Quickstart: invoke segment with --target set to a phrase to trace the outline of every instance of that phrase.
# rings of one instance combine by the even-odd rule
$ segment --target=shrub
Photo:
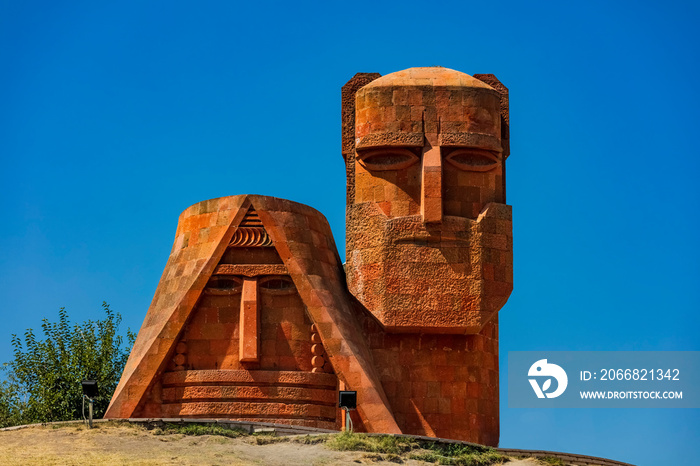
[[[127,344],[123,348],[123,337],[117,334],[118,327],[122,319],[120,314],[112,311],[107,303],[102,303],[105,319],[71,325],[65,308],[60,309],[58,322],[52,323],[45,319],[41,323],[44,340],[37,340],[33,330],[29,329],[25,332],[23,340],[12,334],[12,344],[14,348],[14,360],[6,364],[7,379],[0,383],[0,426],[45,422],[73,420],[82,418],[82,380],[97,380],[99,393],[95,399],[94,412],[96,419],[103,416],[119,380],[136,335],[127,329]]]

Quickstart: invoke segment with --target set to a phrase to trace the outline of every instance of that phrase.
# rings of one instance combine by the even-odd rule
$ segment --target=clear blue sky
[[[170,250],[179,213],[189,205],[208,198],[247,193],[273,195],[309,204],[327,215],[344,256],[344,169],[340,152],[340,87],[357,72],[388,73],[414,66],[440,65],[469,73],[495,73],[511,90],[512,153],[508,167],[508,201],[514,212],[515,290],[501,314],[501,363],[503,378],[508,350],[700,350],[700,249],[698,240],[700,159],[698,155],[698,4],[690,2],[366,2],[142,2],[21,2],[0,0],[0,243],[0,361],[11,360],[10,334],[38,327],[42,318],[57,319],[59,307],[65,306],[74,322],[101,317],[100,304],[106,299],[134,331],[140,327]],[[502,385],[501,446],[566,451],[608,457],[644,465],[690,464],[688,458],[699,455],[700,410],[509,410]]]

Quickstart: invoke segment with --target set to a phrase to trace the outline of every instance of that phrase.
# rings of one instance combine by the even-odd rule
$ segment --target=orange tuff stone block
[[[240,337],[239,360],[242,362],[257,362],[259,359],[259,340],[260,328],[259,305],[257,281],[253,279],[244,279],[242,287],[242,292],[240,318]]]

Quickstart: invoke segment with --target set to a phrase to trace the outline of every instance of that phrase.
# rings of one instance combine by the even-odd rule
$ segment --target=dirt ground
[[[142,427],[125,424],[97,424],[90,430],[81,425],[59,426],[38,426],[12,431],[0,431],[0,465],[77,465],[94,464],[101,465],[227,465],[334,465],[351,464],[394,465],[398,464],[364,452],[342,452],[330,450],[322,444],[306,444],[289,441],[276,442],[272,437],[262,442],[267,444],[259,445],[258,437],[250,436],[231,438],[216,436],[187,436],[180,434],[159,435]],[[541,464],[532,460],[515,460],[506,464],[513,466],[533,466]],[[425,465],[425,462],[406,459],[402,465]]]

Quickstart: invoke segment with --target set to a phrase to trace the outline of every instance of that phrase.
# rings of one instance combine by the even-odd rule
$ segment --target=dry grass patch
[[[364,457],[370,459],[402,463],[406,460],[414,460],[445,465],[486,466],[501,464],[510,461],[510,457],[499,453],[491,448],[482,446],[459,444],[447,444],[386,435],[369,435],[344,432],[340,434],[332,436],[326,445],[330,448],[342,451],[363,451],[373,454]]]

